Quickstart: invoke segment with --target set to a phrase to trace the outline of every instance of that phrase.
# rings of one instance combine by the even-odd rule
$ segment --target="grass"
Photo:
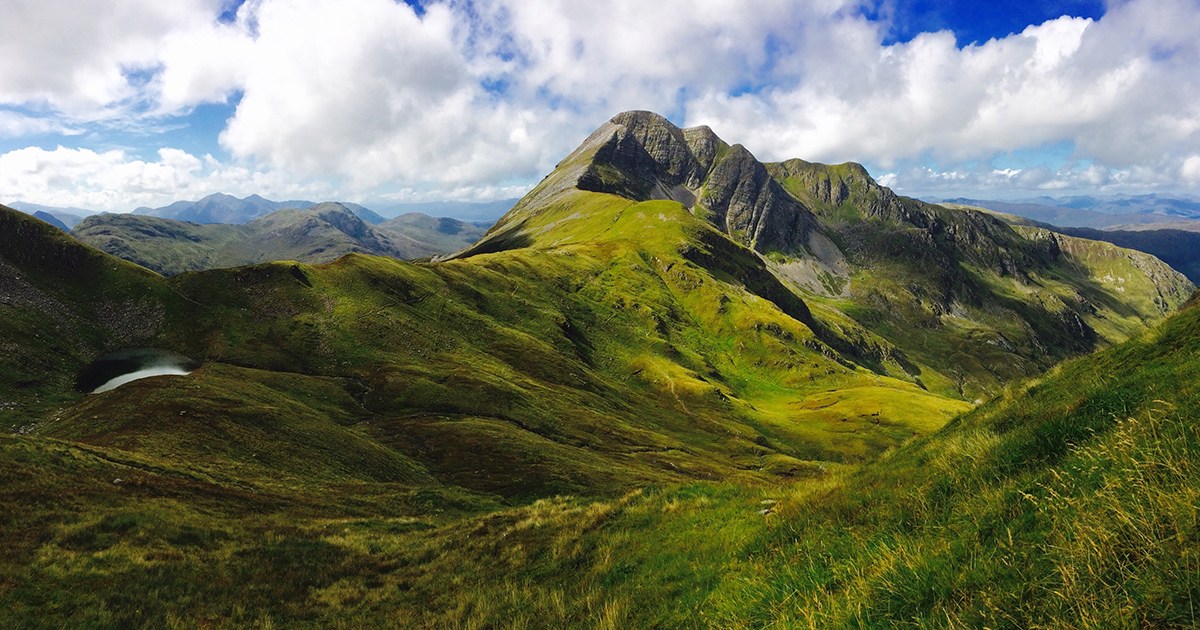
[[[700,626],[1089,625],[1107,618],[1152,625],[1194,623],[1196,507],[1194,392],[1199,317],[1190,309],[1151,335],[1069,365],[1024,388],[1013,383],[1061,358],[1135,332],[1179,298],[1128,300],[1093,281],[1098,273],[1137,275],[1117,257],[1083,248],[1059,260],[1007,228],[901,201],[887,208],[858,188],[821,212],[852,259],[851,241],[880,253],[851,278],[849,299],[796,294],[756,256],[674,201],[642,201],[561,188],[562,173],[549,177],[467,256],[431,265],[354,254],[322,266],[280,262],[164,278],[88,249],[0,210],[5,289],[18,298],[3,326],[3,421],[26,434],[0,437],[0,625],[145,626],[665,627]],[[204,362],[192,376],[149,378],[94,397],[69,392],[69,383],[90,357],[133,344],[169,348]],[[948,226],[935,243],[882,211],[897,207]],[[1065,314],[1095,306],[1095,339]],[[861,174],[849,165],[830,169],[829,191]],[[956,240],[969,227],[991,240],[972,250]],[[976,410],[964,398],[1016,388]]]
[[[939,393],[982,401],[1000,393],[1012,380],[1031,377],[1068,357],[1121,342],[1185,302],[1193,288],[1185,278],[1154,258],[1099,242],[1058,235],[1052,238],[1046,230],[1008,225],[987,214],[966,209],[952,209],[900,197],[877,185],[859,164],[829,166],[793,160],[767,167],[786,190],[814,210],[851,263],[848,298],[825,300],[902,352],[919,369],[922,382]],[[788,263],[788,254],[776,252],[775,263]]]

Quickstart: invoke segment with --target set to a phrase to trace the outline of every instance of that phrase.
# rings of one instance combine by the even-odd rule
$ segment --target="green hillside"
[[[1065,227],[979,207],[959,204],[942,204],[948,207],[984,211],[995,215],[1007,223],[1017,226],[1039,227],[1060,234],[1088,240],[1111,243],[1119,247],[1143,252],[1161,260],[1185,275],[1193,282],[1200,280],[1200,235],[1195,228],[1200,222],[1183,220],[1170,222],[1112,226],[1101,229],[1086,227]]]
[[[161,276],[75,241],[45,223],[0,207],[0,446],[0,626],[202,626],[601,627],[814,625],[1083,625],[1108,615],[1153,624],[1182,623],[1196,582],[1178,572],[1194,567],[1195,481],[1185,463],[1196,436],[1171,418],[1188,418],[1194,308],[1145,333],[1184,301],[1192,285],[1160,262],[1103,244],[1012,228],[990,217],[898,198],[855,165],[765,164],[704,128],[681,130],[653,114],[633,111],[603,125],[474,246],[437,263],[352,253],[323,264],[278,262]],[[162,348],[194,358],[201,366],[189,375],[146,378],[97,395],[74,391],[75,376],[100,354],[128,348]],[[1093,573],[1063,574],[1101,547],[1073,544],[1127,531],[1100,491],[1124,483],[1169,494],[1145,493],[1158,547],[1099,557]],[[310,249],[312,213],[261,218],[280,246]],[[1182,455],[1143,466],[1156,435]],[[1136,459],[1101,465],[1086,453],[1103,447]],[[1044,374],[1055,362],[1127,340],[1136,339]],[[1079,498],[1066,512],[1042,512],[1053,497]],[[374,235],[346,222],[340,234]],[[1144,500],[1121,489],[1122,506]]]
[[[394,234],[400,234],[420,243],[436,254],[449,254],[464,249],[478,241],[487,229],[476,224],[445,217],[437,217],[417,212],[408,212],[383,222],[376,227]]]

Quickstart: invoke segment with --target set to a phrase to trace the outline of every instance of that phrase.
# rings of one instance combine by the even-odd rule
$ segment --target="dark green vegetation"
[[[1191,338],[1162,332],[1082,361],[945,426],[982,392],[1002,392],[1051,363],[1136,335],[1178,305],[1191,286],[1161,263],[1102,244],[1019,232],[983,214],[950,210],[894,196],[855,165],[763,164],[704,129],[679,130],[651,114],[631,112],[602,127],[472,249],[444,262],[417,264],[355,253],[318,266],[284,262],[163,277],[80,244],[44,223],[0,208],[0,424],[10,430],[0,447],[0,626],[498,626],[739,626],[898,622],[1086,623],[1110,610],[1152,621],[1182,622],[1195,556],[1144,551],[1138,585],[1121,565],[1071,577],[1071,588],[1114,585],[1074,610],[1057,599],[1060,533],[1013,488],[1033,495],[1073,457],[1115,435],[1113,413],[1138,416],[1154,400],[1138,386],[1172,387],[1161,398],[1190,413],[1187,371],[1139,373],[1161,346],[1194,363]],[[77,373],[95,357],[123,347],[168,348],[204,363],[189,376],[149,378],[89,397],[72,391]],[[1075,493],[1091,500],[1125,473],[1082,468]],[[1176,519],[1179,545],[1195,544],[1195,522],[1156,498],[1144,511]],[[1066,511],[1058,517],[1099,533],[1102,527]],[[1106,361],[1124,366],[1096,376],[1088,361]],[[1022,545],[998,546],[998,522]],[[1161,330],[1189,329],[1190,310]],[[1181,433],[1180,449],[1195,449],[1194,434]]]
[[[411,211],[378,224],[377,229],[405,236],[422,245],[433,254],[448,254],[464,249],[478,241],[486,231],[486,226],[446,217],[437,217]]]
[[[237,266],[269,261],[290,260],[312,263],[330,262],[352,252],[373,254],[405,259],[452,253],[475,242],[484,231],[474,225],[451,219],[440,219],[423,215],[407,215],[373,226],[344,204],[324,203],[309,208],[277,210],[244,224],[202,224],[131,214],[104,214],[86,218],[70,233],[79,240],[106,252],[167,275],[191,271]]]
[[[1099,230],[1083,228],[1052,228],[1057,232],[1096,241],[1108,242],[1121,247],[1148,253],[1160,259],[1184,274],[1193,282],[1200,282],[1200,232],[1169,229],[1143,230]]]
[[[950,208],[982,211],[994,214],[1002,220],[1028,233],[1028,228],[1038,228],[1059,234],[1094,241],[1111,243],[1120,247],[1146,253],[1168,264],[1185,275],[1193,282],[1200,280],[1200,232],[1196,231],[1200,222],[1186,222],[1132,225],[1125,229],[1103,229],[1062,227],[1037,221],[1024,217],[995,211],[980,207],[955,204],[945,204]]]

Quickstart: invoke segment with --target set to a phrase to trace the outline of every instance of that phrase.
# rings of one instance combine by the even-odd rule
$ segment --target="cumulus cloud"
[[[1193,154],[1186,157],[1180,167],[1180,175],[1184,180],[1194,186],[1200,187],[1200,154]]]
[[[279,174],[223,164],[209,156],[197,157],[179,149],[165,148],[159,150],[155,160],[141,160],[118,149],[103,151],[58,147],[53,150],[31,147],[0,154],[0,202],[22,201],[59,206],[74,206],[97,210],[128,211],[140,206],[161,206],[179,199],[196,199],[212,193],[233,190],[250,190],[285,198],[307,195],[315,199],[328,199],[333,191],[327,183],[312,182],[299,186],[289,178]]]
[[[951,32],[925,33],[906,43],[882,48],[873,42],[842,49],[841,55],[821,54],[843,38],[858,42],[870,36],[871,25],[844,20],[841,34],[808,40],[801,50],[808,75],[797,85],[778,84],[762,92],[735,95],[716,92],[698,96],[688,107],[688,120],[704,121],[742,139],[765,157],[774,159],[797,155],[820,160],[860,160],[891,166],[898,161],[928,154],[941,161],[962,161],[1063,139],[1074,139],[1080,153],[1114,167],[1130,166],[1200,142],[1200,84],[1193,69],[1200,66],[1200,47],[1193,34],[1200,31],[1200,12],[1189,0],[1117,4],[1100,22],[1065,17],[1027,28],[1021,34],[959,49]]]
[[[1074,162],[1055,168],[1044,166],[998,169],[976,164],[950,170],[927,167],[911,167],[885,172],[877,178],[878,182],[913,196],[938,198],[964,196],[996,198],[1021,198],[1033,193],[1148,193],[1176,189],[1179,181],[1200,184],[1200,156],[1185,158],[1166,158],[1120,168]]]
[[[762,159],[854,160],[884,167],[882,178],[905,192],[1009,188],[1116,190],[1127,188],[1200,186],[1200,74],[1200,11],[1193,0],[1135,0],[1113,3],[1099,21],[1066,17],[1027,27],[1022,33],[961,48],[950,31],[920,34],[906,43],[883,45],[890,25],[865,17],[860,0],[762,0],[749,9],[736,0],[614,0],[602,4],[555,0],[485,0],[427,3],[421,11],[394,0],[249,0],[231,21],[219,21],[222,0],[113,0],[102,13],[81,11],[68,0],[19,0],[11,18],[0,24],[0,108],[0,138],[77,130],[97,120],[121,120],[144,129],[182,120],[199,103],[228,102],[235,106],[219,137],[229,163],[169,164],[166,156],[147,163],[120,152],[93,152],[83,160],[97,168],[145,176],[149,188],[162,184],[321,187],[347,199],[505,196],[527,188],[608,117],[627,108],[652,109],[687,124],[708,124],[727,140],[743,143]],[[1075,151],[1055,167],[1003,168],[990,163],[996,154],[1062,142]],[[52,152],[62,167],[88,150],[82,147]],[[95,185],[123,180],[85,173]],[[170,180],[155,164],[183,179]],[[230,193],[268,192],[244,187]]]
[[[151,71],[159,65],[164,40],[174,33],[194,25],[212,23],[220,5],[219,0],[109,0],[101,7],[86,8],[72,0],[16,0],[6,5],[4,21],[0,21],[0,104],[44,104],[67,116],[88,119],[104,117],[118,106],[142,99],[139,73]]]

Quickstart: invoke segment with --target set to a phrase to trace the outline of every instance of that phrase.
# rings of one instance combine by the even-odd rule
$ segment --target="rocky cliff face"
[[[763,164],[741,145],[735,145],[729,149],[716,164],[704,185],[700,201],[711,213],[711,220],[737,241],[760,252],[776,250],[799,252],[807,246],[810,233],[818,230],[817,222],[811,211],[786,192],[771,176]]]
[[[818,224],[810,211],[780,187],[763,164],[741,145],[729,146],[708,127],[680,129],[661,116],[649,112],[635,111],[618,115],[595,131],[564,164],[569,164],[575,159],[588,159],[575,178],[575,186],[582,190],[614,194],[634,200],[672,199],[694,209],[699,206],[706,211],[711,222],[739,242],[759,252],[781,250],[799,253],[807,249],[810,233],[818,230]]]

